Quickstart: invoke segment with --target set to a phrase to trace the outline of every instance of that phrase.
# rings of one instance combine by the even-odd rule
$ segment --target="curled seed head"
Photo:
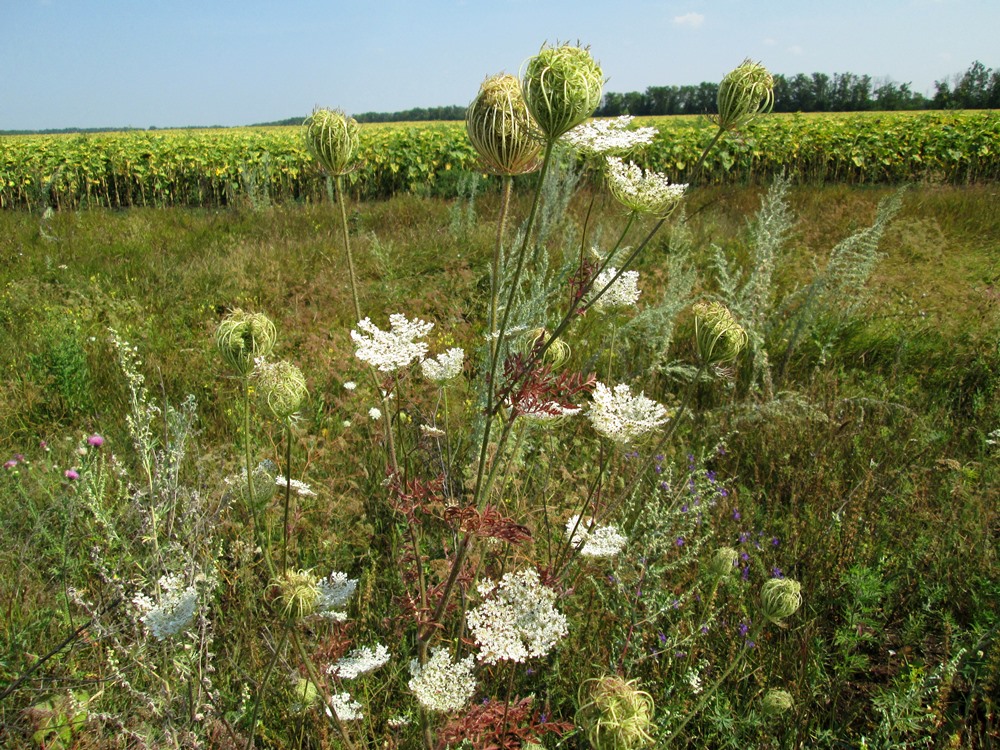
[[[250,313],[237,308],[227,315],[217,327],[215,339],[216,345],[225,362],[242,377],[247,377],[253,368],[257,357],[266,357],[273,349],[276,339],[276,328],[268,317],[260,313]]]
[[[791,695],[786,691],[779,689],[770,689],[765,694],[761,700],[761,708],[765,715],[772,716],[776,716],[786,712],[793,707],[793,700]]]
[[[285,361],[270,362],[259,359],[252,375],[258,396],[265,402],[275,418],[283,421],[297,412],[302,402],[308,394],[305,379],[300,369],[292,363]]]
[[[732,130],[744,126],[760,114],[770,111],[774,102],[774,79],[764,66],[748,59],[724,77],[720,83],[717,96],[718,114],[710,118],[723,130]]]
[[[722,579],[728,577],[733,571],[739,559],[739,553],[734,549],[730,547],[720,547],[715,552],[712,557],[708,567],[709,575],[714,579]]]
[[[342,111],[318,108],[304,121],[306,148],[328,173],[333,176],[342,175],[352,171],[359,147],[359,126],[356,120],[345,115]]]
[[[728,308],[718,302],[698,302],[693,308],[695,319],[695,336],[699,355],[705,364],[718,364],[734,360],[748,344],[748,336],[745,330],[736,320]]]
[[[276,582],[280,592],[279,597],[282,604],[285,617],[289,619],[300,619],[314,613],[321,594],[317,577],[308,570],[295,570],[289,569]]]
[[[765,582],[760,593],[762,615],[768,620],[777,625],[782,625],[782,621],[796,612],[801,605],[802,601],[800,583],[792,579],[784,578],[772,578]]]
[[[649,731],[654,728],[654,705],[652,697],[647,693],[636,688],[635,681],[628,681],[618,676],[606,676],[585,681],[581,687],[578,699],[580,706],[576,715],[576,723],[582,727],[591,746],[597,750],[629,750],[649,745],[654,741]]]
[[[528,60],[525,66],[521,84],[524,101],[546,139],[554,140],[589,118],[600,102],[604,82],[602,70],[585,47],[562,45],[554,47],[543,46],[539,53]]]
[[[561,338],[550,341],[551,335],[545,328],[536,328],[526,331],[523,335],[523,340],[525,344],[526,353],[530,353],[535,350],[549,344],[548,348],[543,356],[543,360],[553,368],[557,369],[563,365],[570,355],[571,351],[570,345]]]
[[[486,79],[481,86],[478,94],[466,110],[466,127],[470,141],[479,154],[483,166],[490,172],[501,175],[512,175],[525,174],[536,170],[539,165],[540,142],[535,136],[535,127],[522,95],[519,81],[514,75],[500,74]]]

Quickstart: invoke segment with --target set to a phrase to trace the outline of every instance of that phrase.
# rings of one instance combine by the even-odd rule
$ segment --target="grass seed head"
[[[360,128],[356,120],[345,115],[342,111],[318,108],[304,121],[306,148],[328,173],[334,176],[346,174],[354,168],[359,145],[359,134]]]
[[[546,138],[553,141],[589,118],[600,102],[604,80],[601,68],[591,55],[588,48],[569,45],[562,45],[554,47],[543,46],[539,53],[527,61],[521,81],[523,96],[528,109]]]
[[[478,94],[466,110],[466,127],[469,139],[479,155],[483,166],[490,172],[501,175],[519,175],[535,171],[539,165],[540,142],[535,135],[536,127],[524,101],[518,79],[511,74],[500,74],[487,78],[481,86]]]
[[[760,114],[768,112],[772,109],[774,101],[774,82],[772,76],[762,64],[747,59],[739,66],[725,76],[720,83],[717,96],[718,114],[710,118],[723,130],[733,130],[744,126]]]

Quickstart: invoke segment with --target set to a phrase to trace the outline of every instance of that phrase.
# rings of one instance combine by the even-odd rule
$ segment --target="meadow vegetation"
[[[998,349],[1000,226],[997,184],[879,186],[796,184],[784,179],[746,185],[692,184],[681,198],[644,174],[617,183],[595,155],[560,156],[563,120],[530,110],[547,136],[524,152],[493,152],[493,180],[459,168],[447,195],[407,194],[359,203],[345,189],[350,163],[327,159],[323,143],[354,149],[352,125],[334,118],[315,148],[338,199],[276,205],[244,198],[225,208],[1,212],[0,445],[7,463],[0,475],[0,745],[15,747],[396,747],[987,748],[1000,741],[1000,567]],[[723,150],[753,111],[715,121]],[[588,102],[591,71],[571,54]],[[511,179],[542,162],[542,175]]]

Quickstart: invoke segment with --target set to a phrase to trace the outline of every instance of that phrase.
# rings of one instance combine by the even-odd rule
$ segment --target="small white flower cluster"
[[[158,605],[149,597],[141,593],[134,595],[132,602],[143,614],[140,619],[158,640],[163,640],[182,631],[194,619],[198,595],[196,587],[191,585],[182,588],[183,582],[179,575],[168,575],[160,578],[159,585],[163,592]]]
[[[290,483],[291,491],[300,497],[315,497],[316,493],[311,489],[310,485],[298,480],[287,480],[283,475],[277,475],[275,478],[276,487],[283,489],[287,488]]]
[[[373,421],[377,421],[381,419],[382,415],[381,410],[377,407],[371,407],[368,412],[369,418]]]
[[[594,281],[593,287],[594,293],[608,287],[592,306],[598,310],[607,310],[615,308],[632,307],[637,303],[640,295],[638,285],[639,272],[634,270],[625,272],[612,282],[619,269],[608,267],[599,274]]]
[[[427,379],[437,383],[443,383],[456,377],[461,374],[464,360],[464,352],[462,348],[455,347],[450,349],[434,358],[425,359],[421,364],[422,372]]]
[[[595,527],[592,520],[581,520],[579,515],[574,515],[566,523],[566,533],[572,546],[582,555],[588,557],[612,557],[621,552],[627,542],[627,538],[621,534],[616,526],[609,526]]]
[[[593,394],[593,403],[587,415],[596,431],[616,443],[624,445],[651,432],[669,420],[667,409],[662,405],[640,394],[634,397],[627,383],[616,385],[613,391],[601,382],[597,382]]]
[[[353,679],[362,674],[375,670],[386,664],[389,659],[388,648],[378,643],[374,648],[368,647],[356,648],[328,668],[327,672],[342,679]]]
[[[555,608],[556,592],[540,583],[537,571],[533,567],[518,572],[505,574],[498,584],[486,578],[478,587],[480,594],[487,598],[467,614],[467,621],[470,631],[480,647],[479,660],[493,665],[502,659],[523,663],[527,658],[545,656],[568,631],[566,617]]]
[[[477,687],[472,673],[475,658],[471,655],[456,662],[452,661],[448,649],[440,648],[434,651],[428,661],[422,667],[416,659],[411,660],[409,667],[411,675],[408,686],[420,704],[428,710],[444,712],[459,710],[468,702]]]
[[[361,704],[353,699],[350,694],[346,692],[331,695],[326,712],[329,717],[335,715],[341,721],[352,721],[362,719],[364,715]]]
[[[595,119],[573,128],[563,136],[562,140],[580,152],[590,155],[600,155],[612,153],[625,153],[635,148],[651,144],[658,131],[653,127],[643,127],[632,130],[627,129],[634,118],[628,114],[612,119]]]
[[[356,356],[381,371],[390,372],[406,366],[415,361],[423,359],[427,355],[428,345],[425,341],[417,341],[429,333],[435,324],[416,319],[409,321],[401,314],[396,313],[389,316],[390,331],[381,331],[368,317],[358,323],[361,334],[356,330],[351,330],[351,336],[356,345]]]
[[[319,596],[316,603],[316,612],[321,616],[334,621],[342,622],[347,619],[346,613],[341,611],[344,606],[357,587],[358,579],[349,579],[345,573],[333,571],[329,577],[318,582],[317,587],[319,591]]]
[[[428,437],[435,438],[444,437],[446,434],[444,430],[428,424],[421,424],[419,427],[421,433]]]
[[[686,184],[671,184],[666,176],[659,173],[644,170],[632,162],[626,163],[619,157],[609,156],[607,160],[608,166],[608,182],[610,190],[617,200],[632,211],[660,216],[667,216],[682,199],[687,186]]]

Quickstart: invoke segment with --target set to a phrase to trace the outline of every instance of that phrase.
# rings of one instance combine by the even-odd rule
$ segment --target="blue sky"
[[[608,77],[606,91],[642,91],[650,85],[683,85],[718,79],[747,56],[761,61],[774,73],[849,72],[910,83],[915,91],[932,94],[934,81],[965,71],[976,58],[992,69],[1000,66],[1000,3],[996,0],[759,0],[603,0],[284,0],[174,0],[0,0],[0,129],[124,126],[240,125],[307,115],[314,106],[338,107],[352,114],[468,103],[487,74],[513,72],[545,42],[568,41],[587,43]]]

